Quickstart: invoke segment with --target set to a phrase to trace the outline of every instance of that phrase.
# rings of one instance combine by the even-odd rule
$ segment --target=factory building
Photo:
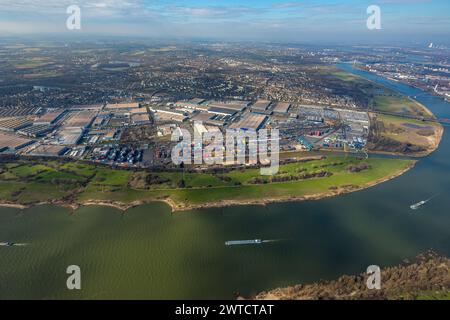
[[[4,133],[0,133],[0,152],[11,151],[16,151],[26,147],[34,143],[35,141],[33,140],[24,138],[9,134]]]
[[[201,104],[205,102],[205,100],[200,98],[199,98],[195,98],[187,101],[179,101],[175,103],[175,105],[176,107],[188,109],[202,111],[206,111],[208,108],[208,106],[204,105]]]
[[[123,111],[139,108],[139,103],[135,102],[131,102],[133,103],[123,103],[111,104],[107,104],[105,107],[106,110],[113,111]]]
[[[0,122],[0,130],[10,132],[14,132],[21,129],[32,125],[30,118],[26,117],[17,117],[15,118],[11,118],[1,119]]]
[[[79,111],[77,112],[73,112],[67,120],[65,121],[64,126],[66,128],[76,128],[87,129],[92,123],[97,113],[93,111]]]
[[[218,126],[220,127],[225,126],[229,119],[229,116],[225,116],[211,113],[207,112],[202,112],[195,115],[191,118],[191,121],[199,121],[204,123],[208,125]]]
[[[253,113],[249,112],[251,113],[246,113],[239,121],[232,124],[231,123],[230,129],[234,129],[239,130],[239,129],[246,130],[255,130],[255,131],[259,130],[264,127],[265,124],[268,118],[266,115],[264,115]]]
[[[70,107],[69,106],[69,110],[74,111],[85,111],[89,110],[94,111],[99,111],[103,109],[104,105],[102,104],[91,104],[89,105],[74,105]]]
[[[273,113],[277,115],[287,115],[291,106],[291,104],[289,103],[283,102],[280,102],[276,103],[273,109]]]
[[[46,113],[35,119],[34,122],[35,125],[52,125],[57,123],[63,116],[66,112],[65,110],[56,110],[58,111],[54,111]]]
[[[241,112],[251,103],[247,101],[233,101],[219,102],[213,101],[208,103],[208,107],[212,108],[215,107],[223,109],[229,109],[233,110],[237,112]]]
[[[30,152],[30,155],[36,156],[49,157],[55,157],[64,155],[69,149],[68,147],[55,145],[40,145]]]
[[[133,125],[138,125],[149,124],[150,122],[150,118],[148,114],[135,114],[131,117]]]
[[[214,114],[225,116],[229,116],[230,117],[235,115],[238,111],[233,109],[218,107],[209,107],[208,112]]]
[[[184,115],[184,114],[177,111],[162,108],[158,107],[150,107],[150,111],[153,112],[154,115],[157,121],[170,121],[181,122],[185,121],[188,117]]]
[[[35,137],[35,138],[44,136],[48,133],[52,131],[55,127],[51,125],[42,124],[38,125],[34,125],[26,127],[17,131],[17,133],[26,136],[31,137]]]
[[[64,128],[60,131],[58,132],[57,136],[57,140],[60,145],[77,145],[82,139],[84,133],[84,129],[77,127],[79,128]]]
[[[135,108],[131,109],[128,109],[130,110],[126,113],[129,114],[130,116],[134,115],[143,114],[147,114],[148,112],[147,113],[147,108]]]
[[[264,100],[257,100],[251,107],[251,111],[257,113],[263,113],[265,114],[269,107],[271,103],[270,101]]]

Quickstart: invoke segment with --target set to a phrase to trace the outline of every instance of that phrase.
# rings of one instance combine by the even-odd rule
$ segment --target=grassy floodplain
[[[84,204],[108,204],[126,208],[131,206],[154,201],[164,201],[170,204],[175,211],[203,207],[272,202],[293,200],[316,199],[365,188],[397,176],[412,166],[415,162],[408,160],[375,158],[365,159],[358,159],[354,157],[329,156],[318,159],[308,159],[298,162],[282,165],[276,176],[261,176],[258,168],[234,169],[216,173],[190,172],[155,172],[139,170],[134,171],[115,169],[89,164],[76,162],[62,163],[55,160],[48,161],[44,164],[23,160],[15,162],[5,162],[0,164],[0,199],[5,204],[31,205],[42,203],[51,203],[76,206]]]

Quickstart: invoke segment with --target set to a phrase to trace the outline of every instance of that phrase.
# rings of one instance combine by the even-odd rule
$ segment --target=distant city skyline
[[[98,36],[124,36],[177,39],[201,39],[271,41],[290,42],[346,42],[373,43],[402,41],[433,42],[437,44],[449,41],[450,27],[450,3],[446,0],[373,0],[369,1],[351,0],[305,0],[301,1],[249,0],[244,2],[235,0],[188,0],[184,1],[160,0],[2,0],[0,4],[0,36],[27,35]],[[66,29],[67,7],[74,4],[79,5],[82,13],[82,30],[71,31]],[[377,5],[381,8],[382,30],[368,30],[366,26],[368,15],[366,11],[370,5]]]

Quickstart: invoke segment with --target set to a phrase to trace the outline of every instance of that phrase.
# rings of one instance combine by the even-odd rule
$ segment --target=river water
[[[100,299],[104,298],[147,299],[194,299],[233,298],[236,291],[246,296],[272,288],[326,279],[332,279],[344,274],[363,272],[371,264],[383,266],[396,264],[425,250],[432,248],[444,254],[450,254],[450,150],[449,133],[446,129],[440,148],[433,154],[420,160],[415,168],[398,178],[366,190],[329,199],[315,201],[275,204],[266,207],[252,206],[199,210],[172,215],[167,205],[158,203],[134,208],[124,213],[114,209],[102,207],[83,207],[74,212],[59,207],[41,206],[24,210],[0,207],[0,242],[13,241],[25,245],[16,247],[0,247],[0,299],[20,298],[33,299]],[[357,73],[417,99],[439,117],[450,118],[450,104],[438,98],[402,84],[388,81],[363,71],[352,70],[350,65],[340,65],[345,69]],[[82,278],[82,291],[70,291],[66,289],[66,268],[70,265],[80,265]],[[277,241],[251,246],[224,246],[226,240],[263,239]],[[417,211],[409,210],[410,204],[435,196],[429,203]]]

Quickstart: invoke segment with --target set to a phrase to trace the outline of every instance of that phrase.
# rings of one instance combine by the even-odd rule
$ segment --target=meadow
[[[372,185],[397,175],[412,165],[413,161],[406,160],[373,158],[364,159],[348,156],[325,156],[320,159],[312,159],[281,165],[278,173],[273,176],[261,176],[258,168],[223,169],[223,171],[208,172],[178,171],[154,172],[147,170],[131,170],[115,169],[88,163],[72,162],[63,163],[55,160],[48,161],[43,164],[25,160],[21,160],[13,163],[7,162],[0,164],[0,198],[3,203],[10,203],[28,205],[46,202],[56,203],[81,204],[88,202],[100,201],[128,204],[136,202],[169,201],[177,208],[187,208],[222,203],[257,202],[296,199],[313,196],[317,197],[359,189]]]

